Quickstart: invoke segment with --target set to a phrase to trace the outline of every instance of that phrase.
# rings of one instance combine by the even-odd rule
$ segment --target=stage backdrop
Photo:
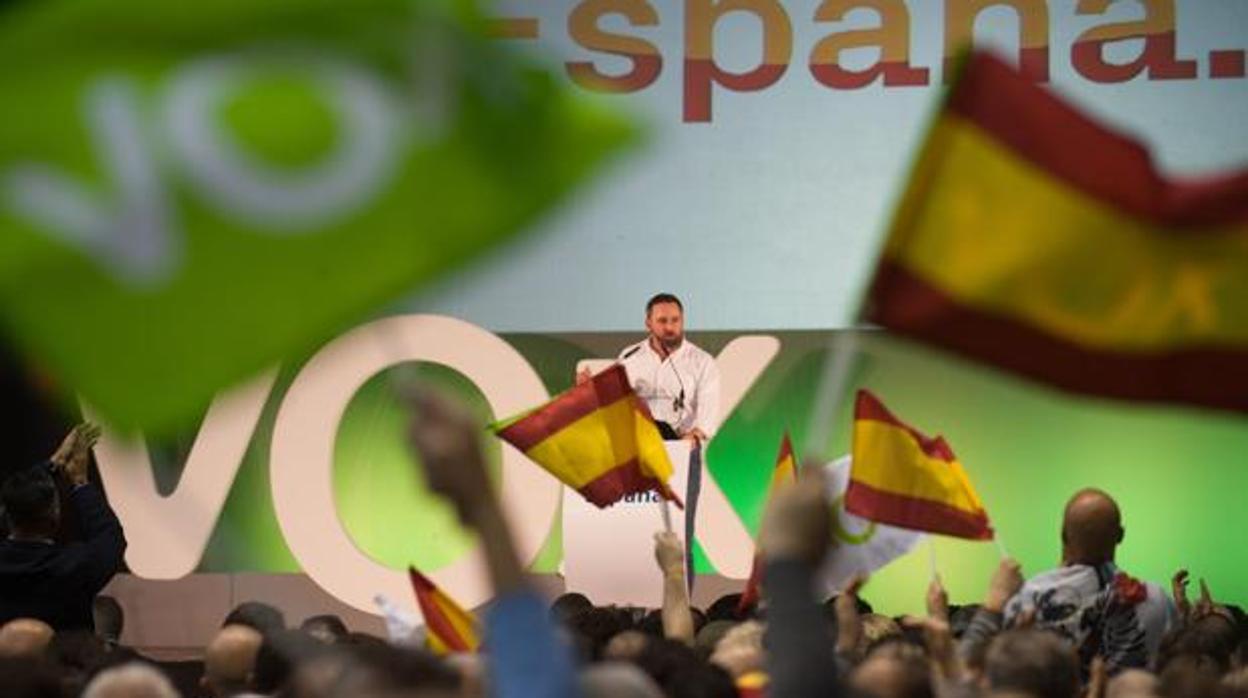
[[[531,47],[571,82],[648,122],[651,140],[573,204],[538,224],[534,234],[390,312],[443,312],[499,335],[523,360],[488,380],[427,363],[419,371],[473,399],[483,424],[494,418],[485,395],[502,390],[514,400],[567,388],[576,360],[610,356],[638,337],[645,299],[657,290],[675,291],[686,300],[692,337],[714,352],[745,333],[773,335],[782,344],[708,448],[709,470],[748,530],[753,532],[781,433],[788,428],[800,449],[832,331],[849,327],[892,206],[955,55],[969,38],[992,47],[1097,116],[1147,142],[1164,172],[1186,176],[1248,164],[1247,4],[1239,0],[795,0],[509,0],[498,8],[500,39]],[[1132,406],[1062,395],[869,333],[851,387],[868,386],[913,425],[948,438],[975,482],[1008,549],[1032,572],[1057,563],[1059,512],[1070,493],[1089,484],[1110,490],[1123,506],[1128,534],[1119,561],[1134,573],[1161,582],[1181,565],[1212,581],[1214,591],[1248,604],[1248,568],[1239,561],[1240,534],[1248,525],[1242,494],[1248,490],[1248,418],[1178,409]],[[200,571],[299,572],[322,534],[310,533],[293,553],[290,534],[339,516],[353,545],[382,566],[399,570],[411,562],[433,572],[454,567],[471,544],[446,509],[421,490],[401,439],[403,418],[384,373],[364,382],[340,418],[330,413],[314,428],[281,427],[287,409],[317,415],[317,391],[286,396],[292,379],[321,371],[296,359],[207,414],[211,434],[188,434],[181,444],[151,444],[157,488],[176,497],[133,529],[131,556],[153,545],[183,545],[185,558],[151,557],[164,576]],[[956,601],[979,600],[998,555],[994,546],[939,539],[938,564]],[[889,613],[921,609],[928,554],[923,549],[879,573],[865,594]],[[544,530],[524,534],[538,571],[554,571],[561,556],[556,499],[541,486],[507,495],[516,507],[529,506]],[[329,483],[298,470],[307,439],[333,454]],[[111,472],[145,473],[145,453],[115,447],[102,458],[132,461]],[[331,492],[333,511],[290,513],[305,494]],[[848,404],[843,402],[828,459],[848,450]],[[218,491],[222,500],[176,498],[187,486]],[[271,490],[271,454],[280,455],[279,492]],[[717,552],[698,552],[698,569],[710,571]],[[191,449],[199,456],[180,480],[179,471]],[[507,473],[509,466],[495,444],[491,455]]]
[[[1248,524],[1242,493],[1248,490],[1248,419],[1193,410],[1130,406],[1055,393],[870,332],[861,333],[851,388],[870,387],[901,416],[925,431],[945,435],[965,465],[1007,547],[1031,573],[1055,565],[1059,556],[1058,525],[1064,500],[1079,487],[1098,486],[1111,492],[1123,507],[1127,535],[1118,561],[1131,572],[1161,582],[1180,566],[1209,579],[1215,590],[1240,603],[1248,602],[1248,571],[1237,555],[1239,534]],[[374,561],[398,570],[411,563],[435,572],[459,560],[472,544],[447,509],[424,490],[403,441],[404,416],[387,371],[372,377],[351,399],[333,434],[332,490],[337,514],[355,546]],[[844,333],[782,331],[762,333],[780,340],[780,352],[759,374],[743,376],[751,387],[709,446],[709,471],[749,531],[756,531],[763,495],[783,430],[789,429],[799,451],[806,445],[808,417],[830,342]],[[290,404],[285,389],[294,373],[303,376],[320,368],[291,364],[277,377],[231,487],[196,569],[205,572],[300,572],[301,564],[291,552],[275,512],[268,456],[307,434],[274,434],[274,413],[315,406]],[[579,359],[611,356],[636,334],[503,334],[552,394],[571,385],[571,368]],[[994,545],[936,538],[937,559],[955,602],[978,601],[998,557]],[[923,547],[877,574],[865,596],[888,612],[921,610],[929,553]],[[502,415],[491,414],[482,393],[506,391],[497,378],[465,375],[431,363],[418,363],[418,374],[472,400],[483,424]],[[173,492],[194,434],[179,445],[151,449],[159,487]],[[532,565],[536,571],[552,572],[560,562],[561,548],[557,516]],[[229,471],[235,465],[212,453],[220,432],[194,444],[203,459],[192,467]],[[849,401],[836,417],[834,443],[824,454],[829,460],[849,450]],[[715,354],[742,332],[693,333],[692,338]],[[713,570],[707,555],[698,550],[698,571]],[[500,446],[491,440],[491,458],[499,460]],[[406,317],[414,327],[429,321]],[[145,544],[132,540],[132,555]]]
[[[1248,88],[1243,55],[1248,46],[1248,3],[1238,0],[668,0],[506,0],[496,11],[511,42],[543,54],[567,80],[647,122],[651,138],[576,201],[534,228],[538,235],[506,249],[406,309],[444,312],[502,332],[627,330],[639,325],[641,304],[655,290],[671,290],[687,300],[693,324],[706,329],[821,329],[847,326],[912,158],[947,77],[946,63],[972,35],[1094,115],[1149,144],[1162,171],[1179,176],[1248,166]]]

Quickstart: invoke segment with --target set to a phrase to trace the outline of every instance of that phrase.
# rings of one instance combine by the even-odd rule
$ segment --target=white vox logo
[[[147,286],[168,280],[180,268],[184,241],[179,213],[171,194],[179,185],[167,175],[180,175],[187,189],[229,221],[245,225],[261,234],[277,236],[313,232],[335,224],[364,208],[395,178],[415,132],[424,128],[426,138],[433,130],[433,109],[410,109],[384,81],[346,60],[319,53],[255,50],[198,59],[178,68],[163,84],[154,109],[145,111],[137,82],[115,74],[88,83],[83,100],[84,122],[102,185],[92,185],[47,164],[22,161],[0,172],[0,198],[10,210],[58,240],[99,261],[120,281]],[[317,162],[302,168],[274,167],[244,150],[220,121],[221,107],[260,77],[276,73],[305,81],[333,112],[337,129],[334,148]]]
[[[325,346],[303,367],[284,396],[276,417],[269,456],[271,487],[277,519],[291,551],[309,577],[329,593],[363,612],[376,613],[372,600],[379,592],[395,600],[411,596],[406,576],[369,558],[355,546],[338,516],[332,486],[334,439],[351,397],[372,377],[392,366],[409,361],[433,362],[452,368],[472,380],[497,415],[510,415],[548,400],[550,396],[534,369],[519,352],[495,335],[467,322],[442,316],[406,315],[377,320],[350,331]],[[276,372],[270,372],[217,398],[208,411],[191,448],[178,487],[166,497],[157,492],[145,443],[106,431],[96,450],[100,473],[129,540],[126,561],[135,575],[155,579],[176,579],[195,571],[274,384]],[[521,557],[528,562],[535,558],[559,511],[560,484],[507,444],[503,447],[501,500],[511,519]],[[711,560],[725,576],[745,577],[754,543],[712,476],[704,482],[698,516],[699,537]],[[731,340],[716,359],[722,375],[721,417],[729,415],[778,352],[780,344],[775,337],[747,336]],[[431,575],[439,584],[456,589],[459,600],[472,608],[490,599],[478,548],[453,563]]]

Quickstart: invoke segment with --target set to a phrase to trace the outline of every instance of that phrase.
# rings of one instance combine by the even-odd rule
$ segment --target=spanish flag
[[[1105,128],[992,57],[980,53],[969,58],[928,135],[894,219],[864,307],[863,318],[899,333],[1067,390],[1131,400],[1177,402],[1231,410],[1248,410],[1248,225],[1248,171],[1200,182],[1171,182],[1158,174],[1143,146]]]
[[[783,436],[780,448],[769,485],[767,499],[768,503],[777,490],[795,481],[797,472],[795,459],[789,435],[786,430]],[[762,565],[756,552],[748,580],[740,598],[736,611],[739,617],[743,615],[759,601],[762,573]]]
[[[427,644],[431,651],[440,656],[454,653],[475,652],[480,644],[480,632],[476,619],[413,567],[409,567],[409,574],[427,630]]]
[[[609,506],[629,494],[654,490],[666,498],[680,503],[666,484],[673,470],[660,434],[646,406],[633,392],[623,367],[617,364],[532,411],[495,427],[496,435],[522,451],[531,459],[600,508]]]
[[[852,442],[852,461],[849,484],[845,494],[845,510],[867,519],[904,528],[972,539],[990,540],[994,537],[986,512],[961,465],[943,437],[929,438],[898,419],[869,391],[859,390],[856,400]]]

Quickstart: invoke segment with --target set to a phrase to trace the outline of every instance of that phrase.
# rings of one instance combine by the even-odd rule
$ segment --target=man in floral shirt
[[[1059,568],[1042,573],[1028,580],[1005,608],[1006,626],[1013,625],[1023,613],[1034,613],[1036,627],[1052,630],[1069,640],[1077,650],[1085,671],[1094,656],[1103,657],[1110,672],[1132,667],[1146,668],[1156,654],[1162,638],[1179,620],[1175,605],[1157,585],[1136,580],[1117,568],[1114,563],[1115,549],[1124,536],[1119,507],[1109,495],[1099,490],[1087,489],[1075,494],[1066,505],[1062,527],[1062,563]]]

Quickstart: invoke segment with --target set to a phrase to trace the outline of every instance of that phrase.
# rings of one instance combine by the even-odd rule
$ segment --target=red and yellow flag
[[[1248,410],[1248,175],[1248,171],[1187,184],[1159,176],[1143,146],[1103,127],[994,58],[981,54],[970,57],[936,120],[910,178],[869,291],[862,318],[901,334],[1069,390],[1132,400],[1180,402],[1230,410]]]
[[[780,448],[769,485],[767,497],[767,503],[778,489],[792,483],[796,478],[796,463],[789,435],[786,430],[783,436]],[[756,551],[750,574],[737,606],[737,615],[743,615],[758,602],[760,595],[760,586],[762,579],[762,564]]]
[[[847,511],[867,519],[904,528],[973,539],[991,540],[994,536],[985,510],[962,467],[943,437],[929,438],[898,419],[869,391],[859,390],[856,400],[852,442],[852,465],[844,502]]]
[[[416,598],[427,628],[427,644],[431,651],[440,656],[454,653],[475,652],[479,646],[481,634],[476,619],[461,607],[430,580],[413,567],[409,567],[409,574]]]
[[[660,434],[646,406],[633,392],[623,367],[617,364],[574,387],[539,408],[495,427],[496,434],[522,451],[531,459],[600,508],[609,506],[629,494],[654,490],[666,498],[680,503],[666,485],[673,469]]]

